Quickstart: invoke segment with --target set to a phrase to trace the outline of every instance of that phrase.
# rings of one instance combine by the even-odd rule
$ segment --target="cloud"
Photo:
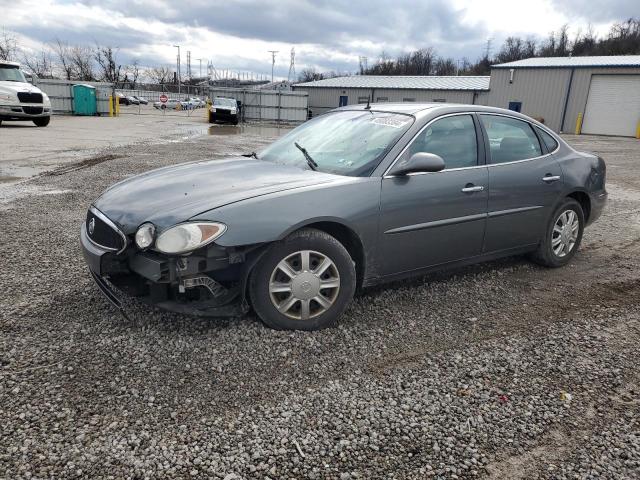
[[[358,56],[367,56],[371,65],[383,50],[390,56],[418,48],[434,47],[438,54],[455,58],[467,57],[473,60],[481,55],[487,38],[492,37],[496,47],[509,35],[543,37],[563,24],[582,18],[577,27],[585,27],[589,21],[602,26],[609,18],[624,19],[637,1],[613,0],[602,6],[594,2],[584,6],[576,0],[540,0],[536,2],[508,0],[399,0],[353,0],[346,2],[335,0],[184,0],[180,2],[165,0],[0,0],[0,25],[20,33],[30,45],[50,42],[57,38],[70,43],[91,45],[97,43],[119,47],[121,61],[126,63],[136,59],[151,65],[174,65],[176,50],[172,45],[181,45],[183,63],[187,52],[191,50],[192,66],[197,69],[199,58],[212,61],[219,68],[270,74],[271,66],[268,50],[279,50],[275,72],[280,77],[287,77],[290,48],[295,45],[298,72],[309,66],[319,70],[354,71],[358,68]]]

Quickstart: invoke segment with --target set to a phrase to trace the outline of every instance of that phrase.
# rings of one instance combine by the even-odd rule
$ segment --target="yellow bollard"
[[[639,139],[640,139],[640,119],[637,124],[636,133],[636,138]]]
[[[115,99],[115,112],[116,116],[119,116],[120,112],[120,106],[119,97],[116,96]]]
[[[583,114],[580,112],[578,115],[576,122],[575,134],[578,135],[580,135],[582,126]]]
[[[109,117],[113,117],[113,96],[110,95],[108,98],[109,98]]]

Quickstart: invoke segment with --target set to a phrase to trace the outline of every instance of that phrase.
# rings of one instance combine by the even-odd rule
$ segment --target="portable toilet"
[[[73,85],[73,102],[74,108],[73,110],[75,115],[96,115],[97,111],[96,90],[94,86],[82,84]]]

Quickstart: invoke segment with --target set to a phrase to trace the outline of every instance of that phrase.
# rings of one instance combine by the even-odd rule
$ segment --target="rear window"
[[[537,127],[536,128],[536,129],[540,137],[547,148],[549,152],[553,152],[558,146],[558,142],[549,134],[545,131]]]

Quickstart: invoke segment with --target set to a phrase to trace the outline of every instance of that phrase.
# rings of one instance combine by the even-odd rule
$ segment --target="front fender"
[[[228,228],[224,235],[216,240],[216,244],[226,247],[239,246],[273,242],[282,239],[295,230],[317,222],[333,222],[346,226],[359,236],[364,247],[368,252],[376,243],[378,225],[380,194],[380,178],[355,178],[350,182],[315,186],[279,192],[234,203],[199,214],[191,219],[224,222]]]

